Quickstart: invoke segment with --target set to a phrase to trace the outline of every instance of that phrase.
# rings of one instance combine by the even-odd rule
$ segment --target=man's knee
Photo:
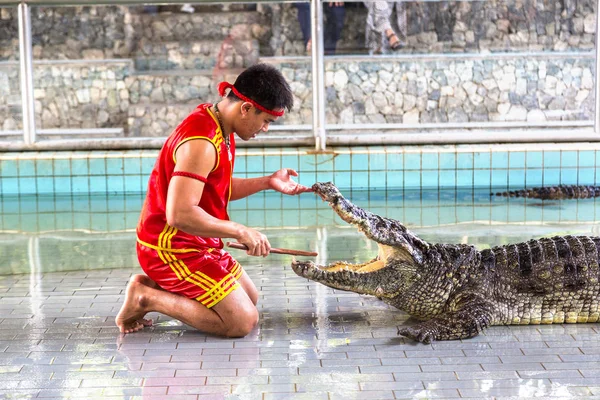
[[[138,282],[136,283],[141,283],[143,284],[148,278],[144,275],[140,274],[136,274],[132,276],[131,276],[129,280],[129,283]]]
[[[249,277],[245,276],[240,280],[240,283],[243,289],[254,305],[255,306],[257,305],[259,296],[259,293],[256,287]]]
[[[243,337],[247,335],[255,328],[258,323],[259,315],[258,310],[254,307],[249,307],[249,309],[238,315],[230,321],[230,325],[227,330],[226,337]]]

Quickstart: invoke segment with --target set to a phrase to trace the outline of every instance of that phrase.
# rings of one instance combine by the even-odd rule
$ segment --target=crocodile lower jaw
[[[360,274],[366,274],[378,271],[386,267],[387,260],[394,251],[393,247],[377,243],[378,249],[378,255],[373,259],[364,263],[352,264],[344,261],[340,261],[324,266],[313,264],[313,267],[328,273],[334,273],[344,271],[348,271]],[[293,264],[298,264],[295,260]]]

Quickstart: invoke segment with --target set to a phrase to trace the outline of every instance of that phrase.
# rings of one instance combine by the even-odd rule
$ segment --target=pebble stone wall
[[[377,57],[356,61],[342,61],[338,58],[326,60],[327,122],[333,124],[380,123],[402,123],[406,124],[459,122],[589,120],[593,118],[594,100],[594,72],[595,0],[573,0],[564,2],[495,0],[486,2],[431,3],[407,3],[409,41],[396,58]],[[164,136],[199,102],[216,100],[215,83],[223,77],[231,80],[243,68],[271,56],[304,54],[294,6],[274,4],[240,8],[226,13],[216,7],[192,14],[169,12],[150,13],[139,7],[33,7],[34,58],[46,61],[34,70],[36,125],[41,128],[88,128],[121,127],[125,136]],[[0,67],[0,130],[21,130],[19,69],[16,61],[16,18],[14,8],[1,8],[0,14]],[[312,108],[310,60],[300,59],[280,64],[295,93],[295,110],[285,117],[285,124],[305,124],[311,122]],[[348,8],[347,19],[338,51],[364,54],[364,21],[366,10],[356,6]],[[440,53],[436,62],[418,55]],[[456,52],[467,53],[464,58],[445,56]],[[548,56],[523,57],[538,52]]]

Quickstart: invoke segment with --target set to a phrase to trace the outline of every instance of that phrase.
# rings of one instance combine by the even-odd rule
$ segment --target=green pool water
[[[138,268],[134,250],[135,228],[144,196],[141,192],[124,195],[60,196],[7,196],[0,199],[0,275],[12,274],[87,270],[107,268]],[[526,240],[537,237],[564,234],[600,235],[600,226],[596,222],[600,216],[598,206],[600,199],[570,200],[553,202],[512,198],[491,197],[488,191],[343,191],[344,195],[356,204],[377,214],[399,220],[429,242],[470,243],[482,248]],[[376,252],[376,245],[343,221],[318,197],[310,193],[295,197],[284,196],[273,192],[265,192],[231,204],[230,216],[233,220],[260,229],[269,237],[272,246],[319,251],[319,262],[342,260],[361,262],[372,258]],[[243,251],[232,250],[241,263],[258,263],[289,264],[291,256],[272,255],[265,259],[248,257]]]

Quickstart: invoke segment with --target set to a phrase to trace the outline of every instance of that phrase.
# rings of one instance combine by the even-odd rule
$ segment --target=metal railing
[[[578,55],[584,58],[595,58],[595,113],[593,121],[559,121],[539,123],[513,123],[507,122],[394,124],[390,123],[358,124],[325,124],[325,86],[324,67],[326,58],[323,45],[323,1],[310,0],[313,45],[311,50],[313,112],[312,125],[280,126],[271,127],[273,134],[254,140],[250,145],[267,146],[294,146],[303,145],[314,146],[317,151],[324,151],[328,144],[335,145],[369,144],[466,143],[569,141],[600,141],[600,86],[598,82],[600,75],[600,10],[596,11],[595,51]],[[161,146],[165,138],[98,138],[81,140],[73,139],[57,139],[38,140],[38,136],[50,136],[58,134],[114,134],[116,128],[78,129],[36,129],[34,107],[33,66],[39,62],[33,62],[30,6],[56,6],[118,4],[123,5],[145,4],[144,0],[102,0],[98,1],[74,0],[32,0],[20,2],[12,0],[0,0],[0,6],[16,5],[18,9],[19,55],[22,110],[23,141],[0,141],[0,150],[44,150],[156,148]],[[512,53],[489,55],[444,55],[444,58],[511,58],[519,55]],[[439,59],[439,55],[407,55],[403,56],[380,56],[382,60],[392,60]],[[345,61],[365,59],[365,56],[327,56],[327,61]],[[295,138],[289,132],[312,129],[312,136]],[[21,131],[0,131],[0,136],[18,137]],[[495,135],[486,135],[484,131],[510,129]],[[162,4],[184,4],[184,0],[166,0]],[[527,53],[526,57],[548,57],[543,53]],[[259,0],[250,3],[282,3],[281,1]],[[573,53],[566,53],[564,57],[573,57]],[[223,3],[241,3],[238,1],[226,1]]]

